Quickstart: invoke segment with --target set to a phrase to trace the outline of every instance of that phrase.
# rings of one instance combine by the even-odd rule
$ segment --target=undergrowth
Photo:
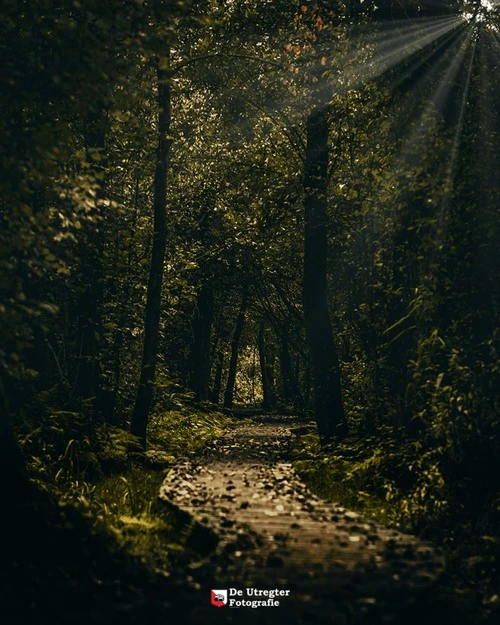
[[[463,491],[452,488],[445,450],[439,448],[424,450],[419,442],[405,439],[390,427],[379,437],[350,438],[329,447],[322,447],[312,423],[307,433],[295,439],[293,450],[294,468],[313,493],[324,499],[337,502],[384,525],[415,533],[444,547],[448,564],[446,572],[436,590],[436,601],[441,603],[438,609],[449,609],[457,614],[455,623],[472,624],[494,623],[500,609],[500,530],[492,522],[496,517],[490,512],[486,521],[482,512],[471,509],[475,494],[471,493],[469,502],[461,498]]]
[[[79,412],[46,408],[32,423],[25,419],[24,429],[20,434],[20,443],[26,458],[30,477],[41,490],[54,497],[62,508],[73,508],[85,518],[92,532],[108,536],[110,547],[136,557],[153,572],[168,575],[169,568],[183,558],[188,557],[190,535],[194,528],[194,523],[187,515],[158,501],[159,490],[166,473],[178,458],[197,449],[209,440],[219,437],[231,426],[232,420],[209,406],[197,405],[186,406],[179,402],[167,410],[159,412],[151,418],[148,434],[148,450],[143,453],[129,453],[135,441],[129,432],[121,428],[102,423],[91,429],[88,421]]]
[[[176,409],[152,417],[148,430],[149,444],[151,448],[158,449],[175,456],[183,455],[196,450],[202,446],[209,440],[222,436],[232,424],[232,418],[219,412],[199,404],[196,409],[188,406],[179,405]]]
[[[342,504],[360,513],[366,514],[382,524],[401,525],[401,519],[394,501],[395,487],[394,482],[375,474],[377,465],[381,465],[383,455],[380,449],[370,445],[369,441],[349,440],[331,449],[322,447],[317,433],[313,430],[303,436],[295,439],[293,449],[294,468],[313,493],[326,500],[342,502]]]

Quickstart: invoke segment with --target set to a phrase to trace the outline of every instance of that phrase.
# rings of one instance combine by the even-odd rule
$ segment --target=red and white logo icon
[[[221,590],[211,589],[211,604],[217,607],[222,607],[227,604],[228,596],[228,590]]]

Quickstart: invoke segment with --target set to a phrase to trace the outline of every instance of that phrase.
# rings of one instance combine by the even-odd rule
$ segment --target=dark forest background
[[[127,0],[115,1],[4,0],[1,7],[0,144],[0,481],[11,527],[25,532],[23,540],[9,542],[14,566],[6,569],[13,585],[29,572],[38,580],[35,543],[87,538],[89,585],[103,566],[113,578],[119,557],[111,543],[146,560],[170,538],[165,567],[172,566],[186,547],[186,521],[155,517],[153,503],[163,467],[231,425],[235,405],[298,415],[304,424],[296,467],[315,491],[444,544],[458,561],[465,580],[482,588],[481,602],[496,604],[499,514],[499,304],[500,96],[498,5],[475,2],[310,1],[296,2]],[[431,20],[466,15],[455,28],[412,50]],[[53,556],[54,579],[62,579],[72,565]],[[376,46],[383,40],[395,59],[389,63]],[[98,557],[93,542],[106,534]]]

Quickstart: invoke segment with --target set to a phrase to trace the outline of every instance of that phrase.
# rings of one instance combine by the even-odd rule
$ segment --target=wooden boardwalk
[[[220,622],[257,623],[328,623],[341,625],[349,623],[396,623],[408,606],[438,578],[444,567],[443,557],[437,550],[412,536],[382,527],[337,504],[325,502],[312,495],[294,472],[288,457],[294,422],[291,418],[256,417],[234,429],[228,436],[207,446],[199,455],[176,465],[169,473],[161,488],[161,499],[189,513],[199,522],[192,538],[200,552],[206,546],[206,558],[191,565],[190,573],[195,590],[193,603],[186,611],[186,622],[203,624]],[[244,595],[232,597],[236,600],[247,598],[247,588],[289,590],[288,595],[278,596],[279,607],[213,607],[210,603],[210,589],[229,589],[242,590]]]

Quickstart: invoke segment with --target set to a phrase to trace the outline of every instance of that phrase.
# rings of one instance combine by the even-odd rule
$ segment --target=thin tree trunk
[[[96,388],[98,384],[97,375],[97,333],[99,325],[98,320],[98,312],[97,295],[94,290],[92,284],[87,286],[79,299],[79,358],[77,374],[77,387],[79,397],[85,400],[95,399],[96,392]]]
[[[204,265],[204,271],[200,276],[201,286],[197,294],[195,310],[192,325],[193,338],[190,351],[189,387],[194,391],[197,402],[208,399],[209,390],[211,359],[212,355],[211,346],[211,340],[214,312],[214,262],[210,261]],[[200,210],[198,228],[198,238],[200,245],[204,248],[208,248],[213,241],[214,230],[213,217],[213,211],[215,204],[215,194],[208,188],[200,197]]]
[[[236,377],[239,345],[244,326],[246,312],[248,304],[248,287],[245,287],[243,293],[241,305],[238,314],[231,344],[231,355],[228,374],[228,378],[224,395],[224,408],[231,408],[233,403],[234,389]]]
[[[305,216],[304,246],[303,304],[306,330],[312,365],[316,419],[320,436],[324,440],[346,436],[347,428],[341,392],[339,364],[327,303],[327,258],[328,254],[327,233],[327,212],[328,136],[328,121],[326,108],[315,108],[310,114],[307,120],[307,141],[303,183]]]
[[[307,407],[306,394],[306,385],[304,379],[304,375],[301,374],[302,368],[302,360],[300,355],[296,353],[295,360],[293,367],[293,373],[295,382],[294,397],[294,408],[296,409],[303,408]]]
[[[303,379],[303,390],[304,388],[303,397],[303,407],[308,409],[313,407],[311,398],[312,392],[312,378],[311,367],[309,363],[307,363],[304,370]]]
[[[158,143],[157,160],[154,181],[154,228],[145,317],[144,340],[141,373],[137,395],[131,421],[131,433],[139,437],[143,447],[146,448],[146,433],[152,403],[159,341],[159,334],[163,272],[167,238],[166,201],[167,191],[167,174],[170,144],[169,134],[171,117],[170,86],[170,77],[168,69],[164,68],[160,60],[157,70],[159,115],[158,128]]]
[[[274,399],[272,391],[272,380],[270,374],[270,370],[266,351],[265,328],[265,322],[263,319],[260,324],[258,338],[258,344],[259,358],[261,373],[263,395],[262,410],[271,410],[273,407]]]
[[[281,392],[284,403],[288,406],[295,402],[297,393],[297,383],[295,378],[291,360],[289,343],[286,330],[283,330],[279,338],[280,343],[279,356],[280,370]]]
[[[219,403],[222,386],[222,377],[223,371],[224,355],[222,351],[217,353],[214,381],[212,389],[210,393],[210,399],[213,403],[217,404]]]
[[[193,322],[193,341],[190,358],[191,362],[190,389],[194,391],[196,400],[201,401],[207,399],[209,388],[210,364],[210,345],[213,317],[213,287],[210,278],[204,282],[197,297],[195,315]]]

